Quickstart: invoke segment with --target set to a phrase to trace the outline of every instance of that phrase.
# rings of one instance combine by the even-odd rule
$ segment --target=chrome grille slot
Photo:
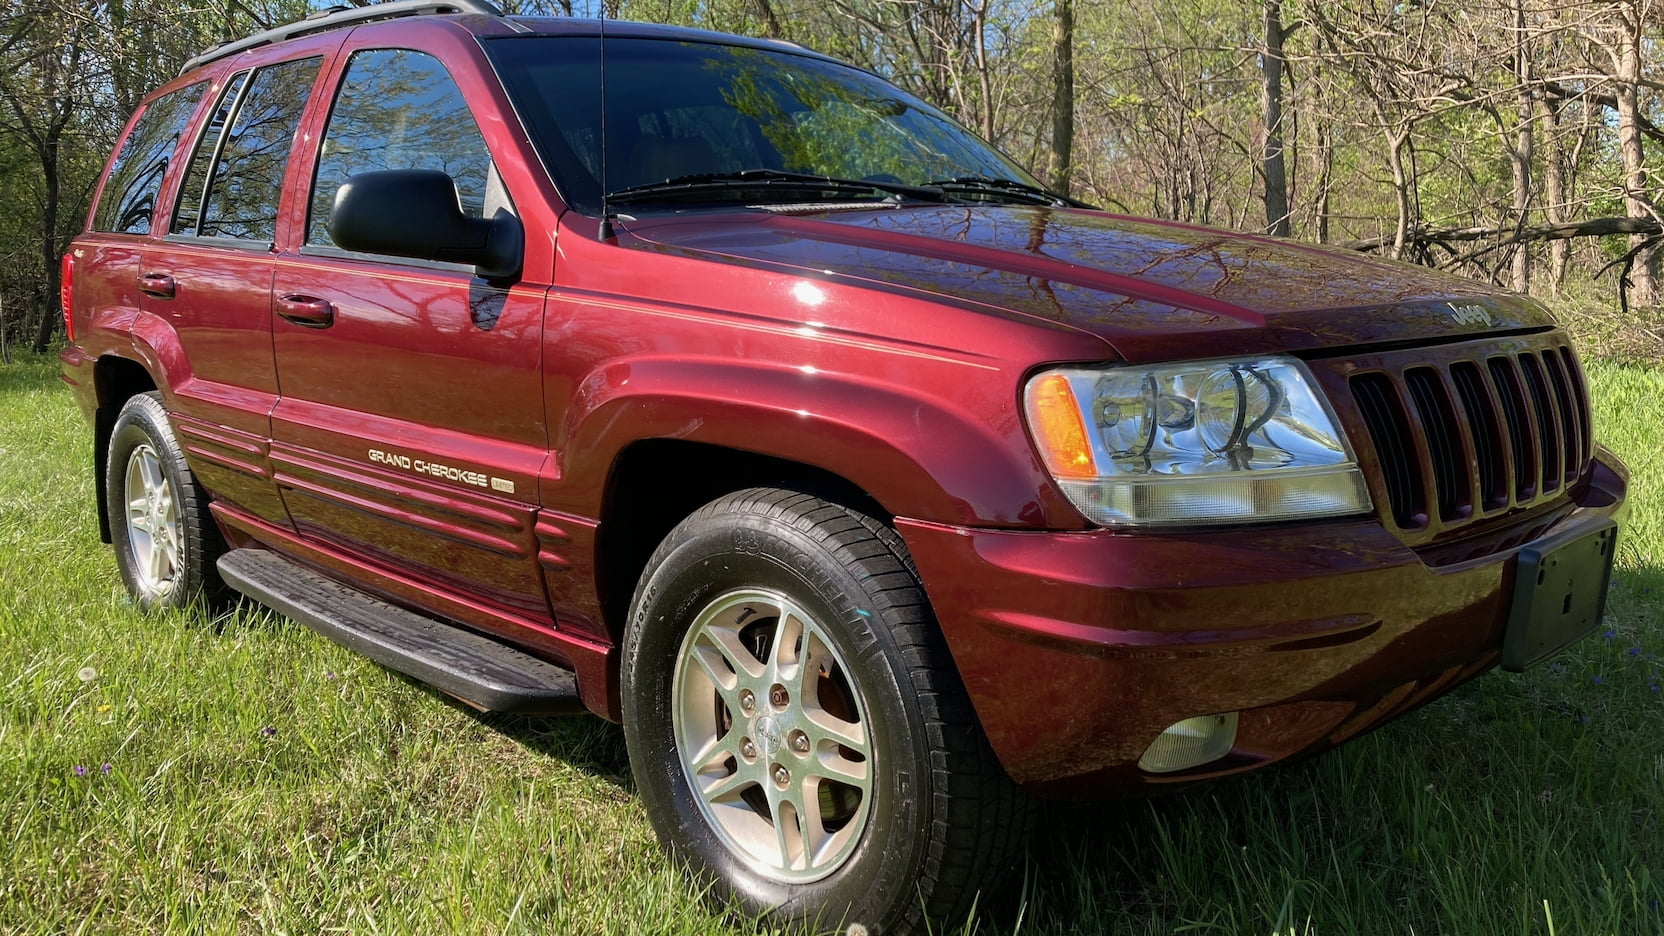
[[[1445,388],[1437,373],[1431,367],[1416,367],[1405,371],[1404,378],[1425,434],[1434,475],[1434,490],[1441,520],[1453,520],[1464,514],[1470,503],[1470,486],[1465,450]]]
[[[1456,346],[1435,351],[1407,351],[1361,361],[1346,379],[1376,457],[1379,489],[1397,529],[1427,537],[1518,508],[1535,506],[1562,496],[1588,470],[1593,448],[1588,402],[1577,358],[1567,346],[1515,339],[1476,349]]]
[[[1480,484],[1482,508],[1488,510],[1504,506],[1509,502],[1507,469],[1505,447],[1495,406],[1477,367],[1473,362],[1463,361],[1451,365],[1451,373],[1473,441]]]
[[[1541,471],[1542,491],[1547,492],[1556,490],[1560,483],[1560,447],[1557,415],[1548,395],[1539,360],[1535,354],[1527,353],[1519,356],[1520,367],[1530,399],[1532,413],[1535,417],[1536,431],[1538,441]]]
[[[1522,502],[1532,499],[1537,491],[1538,462],[1537,453],[1526,413],[1526,404],[1515,364],[1510,358],[1492,357],[1488,364],[1502,408],[1508,431],[1515,484],[1515,500]]]

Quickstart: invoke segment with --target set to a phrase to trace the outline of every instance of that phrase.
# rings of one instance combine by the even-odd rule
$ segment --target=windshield
[[[976,177],[1039,185],[1027,173],[938,110],[871,75],[846,66],[783,51],[661,39],[613,38],[607,39],[606,187],[611,193],[690,176],[716,176],[759,170],[916,186],[943,180]],[[593,37],[535,37],[488,40],[486,48],[556,185],[572,207],[592,216],[601,211],[599,40]],[[871,188],[846,200],[883,200],[887,192]]]

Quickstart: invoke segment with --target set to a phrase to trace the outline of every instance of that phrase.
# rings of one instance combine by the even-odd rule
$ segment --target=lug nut
[[[755,708],[755,697],[751,690],[747,689],[741,692],[739,696],[739,702],[742,709],[747,713],[752,712]]]
[[[799,753],[806,754],[810,751],[810,741],[806,733],[800,730],[796,730],[791,734],[790,743],[793,749]]]
[[[789,696],[786,689],[780,685],[775,685],[770,692],[770,700],[772,705],[778,708],[784,708],[789,702]]]
[[[748,760],[754,760],[757,756],[757,749],[753,741],[749,738],[743,738],[740,747],[740,751],[743,757]]]
[[[784,787],[788,785],[790,781],[790,772],[783,766],[777,766],[774,768],[773,777],[777,785]]]

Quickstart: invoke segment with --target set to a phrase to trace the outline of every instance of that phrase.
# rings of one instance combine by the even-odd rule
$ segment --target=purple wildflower
[[[1603,638],[1609,640],[1616,638],[1616,631],[1611,629],[1607,629],[1603,634]]]
[[[277,732],[275,728],[271,726],[265,726],[260,730],[260,734],[265,737],[273,737]]]
[[[73,773],[78,777],[86,777],[88,773],[87,767],[80,765],[73,766]]]
[[[1596,675],[1592,677],[1594,684],[1603,684],[1604,682],[1603,677]]]
[[[1638,646],[1630,648],[1627,652],[1629,656],[1638,656],[1642,653],[1642,648]]]
[[[104,774],[109,774],[113,769],[111,764],[107,762],[101,763],[100,771]]]

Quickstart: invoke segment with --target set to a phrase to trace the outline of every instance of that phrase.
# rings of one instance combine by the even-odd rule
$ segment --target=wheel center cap
[[[753,732],[759,746],[765,754],[772,755],[779,750],[782,742],[782,732],[780,726],[773,716],[764,716],[756,721]]]

